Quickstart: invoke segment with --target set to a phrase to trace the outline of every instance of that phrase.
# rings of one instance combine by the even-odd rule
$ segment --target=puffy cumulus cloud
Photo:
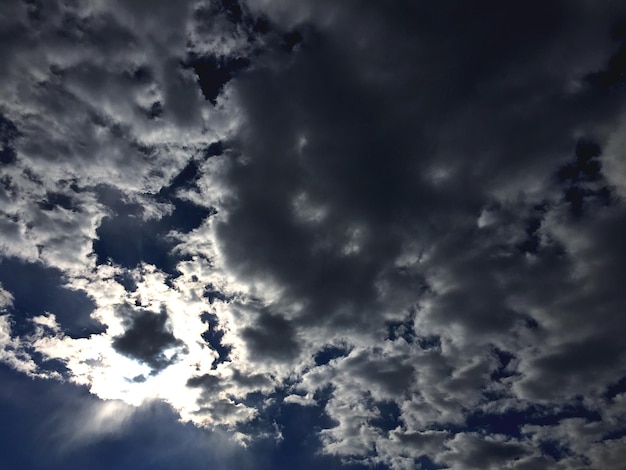
[[[113,2],[11,2],[4,4],[3,31],[8,31],[2,45],[4,60],[12,64],[0,78],[3,159],[1,188],[3,238],[2,245],[4,254],[74,270],[93,263],[89,258],[96,229],[111,209],[102,197],[101,186],[120,189],[125,200],[142,201],[146,194],[155,194],[182,170],[192,156],[201,155],[208,144],[228,134],[236,119],[223,109],[218,111],[203,98],[194,70],[184,65],[188,55],[186,30],[194,25],[191,15],[195,7],[188,1],[172,7],[169,3]],[[153,213],[157,202],[145,205],[146,215]]]
[[[468,469],[489,468],[514,468],[515,462],[532,453],[534,449],[527,443],[522,443],[499,435],[487,436],[482,436],[471,433],[459,433],[446,444],[449,450],[440,457],[450,464],[450,468]]]
[[[0,285],[0,308],[3,313],[5,311],[7,307],[11,307],[13,304],[13,300],[14,298],[12,294],[6,290]]]
[[[250,446],[269,435],[282,442],[280,420],[296,409],[325,415],[307,431],[321,451],[350,463],[402,468],[618,468],[622,453],[626,352],[623,341],[624,191],[622,136],[626,34],[619,20],[626,12],[620,2],[440,2],[220,1],[191,2],[3,2],[1,56],[14,66],[0,72],[0,212],[2,268],[57,273],[53,297],[69,292],[89,298],[90,312],[69,313],[53,299],[27,303],[25,290],[2,276],[0,331],[0,359],[31,376],[65,378],[105,400],[93,425],[113,433],[124,427],[127,405],[141,407],[160,399],[196,426],[225,429]],[[70,323],[87,316],[101,328],[77,333]]]
[[[71,381],[89,387],[92,393],[106,400],[118,400],[137,406],[159,399],[171,404],[180,414],[182,419],[193,422],[200,426],[232,426],[237,422],[254,416],[254,410],[240,403],[249,387],[239,385],[238,381],[230,378],[238,373],[229,369],[211,367],[219,354],[201,337],[210,327],[202,321],[206,306],[199,298],[188,297],[174,286],[165,285],[166,275],[146,265],[139,274],[134,291],[128,292],[112,279],[103,279],[103,272],[90,288],[101,292],[102,298],[95,297],[97,305],[92,315],[107,327],[106,331],[83,338],[74,338],[65,334],[53,316],[39,316],[32,320],[37,326],[33,334],[26,339],[27,345],[48,359],[60,360],[64,367],[63,375]]]
[[[0,318],[0,345],[2,349],[0,349],[0,358],[2,362],[7,364],[15,369],[30,375],[36,374],[37,369],[37,365],[27,353],[22,350],[19,340],[12,337],[10,319],[8,315],[2,315]]]

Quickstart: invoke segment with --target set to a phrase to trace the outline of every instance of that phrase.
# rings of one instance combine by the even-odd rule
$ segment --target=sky
[[[279,469],[622,470],[626,455],[626,294],[626,4],[620,0],[440,0],[2,0],[0,8],[0,240],[0,467],[10,469]]]

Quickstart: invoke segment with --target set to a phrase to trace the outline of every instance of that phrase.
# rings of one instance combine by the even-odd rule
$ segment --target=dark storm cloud
[[[250,122],[237,145],[248,158],[234,164],[226,177],[238,193],[227,222],[217,227],[229,267],[248,277],[269,275],[308,305],[309,321],[329,321],[334,324],[370,323],[368,312],[407,307],[425,282],[418,271],[396,266],[405,246],[412,244],[419,250],[448,229],[456,230],[450,249],[462,251],[467,240],[478,234],[473,220],[491,199],[491,191],[504,191],[510,180],[545,179],[558,167],[564,153],[571,145],[570,132],[587,121],[587,91],[567,96],[564,87],[577,76],[555,75],[542,56],[536,60],[530,52],[546,42],[561,52],[563,38],[581,20],[554,5],[490,4],[481,15],[469,15],[469,6],[412,7],[402,2],[396,9],[368,4],[361,18],[348,28],[339,28],[348,13],[339,8],[337,26],[322,34],[312,29],[293,60],[277,69],[272,62],[261,64],[236,83],[235,89]],[[464,321],[476,323],[477,328],[510,328],[516,316],[504,306],[499,309],[477,305],[474,314],[463,315]],[[364,50],[355,37],[371,25]],[[481,253],[478,263],[496,263]],[[598,102],[592,109],[605,109],[607,103]],[[319,209],[319,220],[306,214]],[[526,34],[527,24],[533,24],[532,34]],[[549,125],[532,125],[538,118]],[[522,73],[523,81],[508,76]],[[449,314],[459,310],[450,304]],[[476,263],[467,269],[481,269]]]
[[[606,387],[612,376],[624,375],[623,347],[610,331],[623,323],[616,309],[623,295],[594,285],[602,278],[609,286],[617,276],[608,258],[601,260],[592,252],[603,245],[621,260],[621,243],[602,239],[616,229],[600,231],[599,227],[624,219],[602,169],[602,148],[619,117],[620,90],[606,91],[587,77],[615,64],[616,43],[608,36],[618,4],[607,2],[595,9],[586,3],[569,4],[534,2],[420,5],[401,1],[391,6],[365,2],[356,19],[349,4],[339,6],[269,3],[270,18],[292,29],[304,17],[301,43],[287,61],[278,52],[262,58],[232,84],[232,90],[245,113],[246,127],[230,144],[242,157],[229,162],[224,176],[235,195],[225,205],[228,216],[216,221],[216,235],[227,268],[245,282],[268,278],[284,290],[278,307],[293,301],[305,306],[288,320],[299,331],[320,324],[335,332],[365,330],[384,336],[384,324],[410,318],[408,310],[417,306],[415,333],[423,337],[445,337],[442,366],[418,365],[414,374],[438,376],[439,386],[423,385],[424,400],[440,412],[462,411],[462,402],[478,404],[498,366],[489,352],[494,346],[516,358],[498,392],[508,396],[512,389],[526,399],[559,401]],[[412,369],[395,369],[394,359],[382,357],[380,367],[352,371],[345,360],[342,372],[397,392],[410,389]],[[476,466],[526,459],[530,451],[513,443],[467,438],[458,442],[473,448]],[[248,350],[259,352],[259,341],[247,340]],[[339,419],[355,419],[337,410]]]
[[[228,177],[237,191],[237,205],[229,215],[228,223],[218,226],[218,237],[229,241],[224,247],[228,265],[246,276],[269,275],[281,285],[287,285],[296,297],[306,299],[309,322],[329,321],[346,325],[361,321],[368,324],[367,315],[357,316],[356,311],[373,309],[378,306],[373,284],[390,278],[417,289],[421,280],[392,268],[387,272],[386,262],[397,256],[403,241],[403,234],[394,227],[393,219],[404,213],[408,216],[412,209],[394,206],[399,202],[401,206],[410,205],[420,196],[420,189],[410,188],[401,163],[388,162],[386,145],[371,136],[378,135],[372,128],[375,110],[352,89],[353,84],[339,67],[341,58],[332,57],[333,52],[323,44],[316,44],[310,51],[305,48],[292,67],[281,71],[279,80],[271,70],[260,70],[240,81],[237,90],[248,107],[250,122],[262,124],[250,128],[245,142],[264,142],[255,149],[244,147],[244,154],[254,155],[252,160],[234,167]],[[323,71],[341,82],[311,81],[316,70]],[[319,209],[321,220],[308,219],[307,211]],[[394,135],[384,138],[395,146]],[[333,123],[333,130],[325,129],[326,123]],[[276,111],[268,116],[268,109]],[[344,306],[343,314],[337,313]]]
[[[281,316],[267,312],[262,312],[259,316],[258,320],[252,326],[244,328],[241,333],[242,338],[246,343],[251,355],[250,360],[254,361],[272,359],[281,361],[284,360],[288,361],[292,359],[296,356],[300,349],[293,326]]]
[[[43,334],[54,325],[53,316],[38,317],[39,336],[27,337],[7,315],[0,323],[0,352],[14,363],[30,351],[61,359],[81,382],[105,398],[125,396],[113,378],[118,353],[148,365],[155,373],[120,380],[133,405],[156,396],[169,401],[185,421],[231,429],[239,440],[280,439],[280,430],[302,432],[289,423],[298,408],[309,421],[310,446],[346,462],[394,469],[447,467],[453,469],[618,468],[626,414],[622,383],[626,374],[623,266],[626,261],[623,157],[624,7],[619,1],[410,2],[268,1],[3,3],[0,55],[10,66],[0,71],[1,241],[0,284],[15,297],[7,312],[55,310],[64,331],[87,314],[75,295],[49,307],[27,297],[25,285],[45,283],[48,274],[59,288],[41,290],[60,294],[61,279],[85,292],[109,330],[83,343]],[[44,274],[16,263],[17,280],[11,283],[12,257],[45,265]],[[154,392],[150,385],[175,378]],[[297,449],[293,435],[282,440]]]
[[[172,333],[167,326],[168,314],[164,311],[158,313],[142,309],[134,309],[129,306],[120,306],[118,314],[126,319],[126,328],[124,334],[113,339],[112,347],[120,353],[142,361],[157,371],[161,370],[174,362],[178,353],[182,352],[183,344]],[[168,357],[164,352],[173,348],[175,353]]]
[[[18,135],[17,129],[13,123],[0,114],[0,141],[1,145],[0,154],[0,163],[5,164],[13,163],[16,159],[16,155],[13,146],[14,141]]]

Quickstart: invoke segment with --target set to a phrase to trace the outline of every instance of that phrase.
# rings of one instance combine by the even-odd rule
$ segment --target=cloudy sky
[[[31,469],[280,469],[621,470],[626,459],[626,53],[626,6],[622,0],[431,1],[415,0],[2,0],[0,8],[0,346],[0,467]]]

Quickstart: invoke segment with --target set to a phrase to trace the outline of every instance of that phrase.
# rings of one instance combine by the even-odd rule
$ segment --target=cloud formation
[[[284,424],[291,413],[318,416],[304,433],[318,452],[347,464],[387,468],[528,469],[618,468],[624,456],[626,350],[623,345],[625,295],[621,283],[625,254],[626,186],[622,135],[626,39],[621,2],[441,2],[221,1],[178,2],[3,2],[0,26],[4,33],[0,54],[12,66],[0,73],[0,361],[33,377],[60,379],[82,386],[114,408],[165,401],[182,420],[253,447],[270,439],[280,448],[297,430]],[[115,432],[127,424],[111,420]],[[29,299],[33,289],[46,295]]]

